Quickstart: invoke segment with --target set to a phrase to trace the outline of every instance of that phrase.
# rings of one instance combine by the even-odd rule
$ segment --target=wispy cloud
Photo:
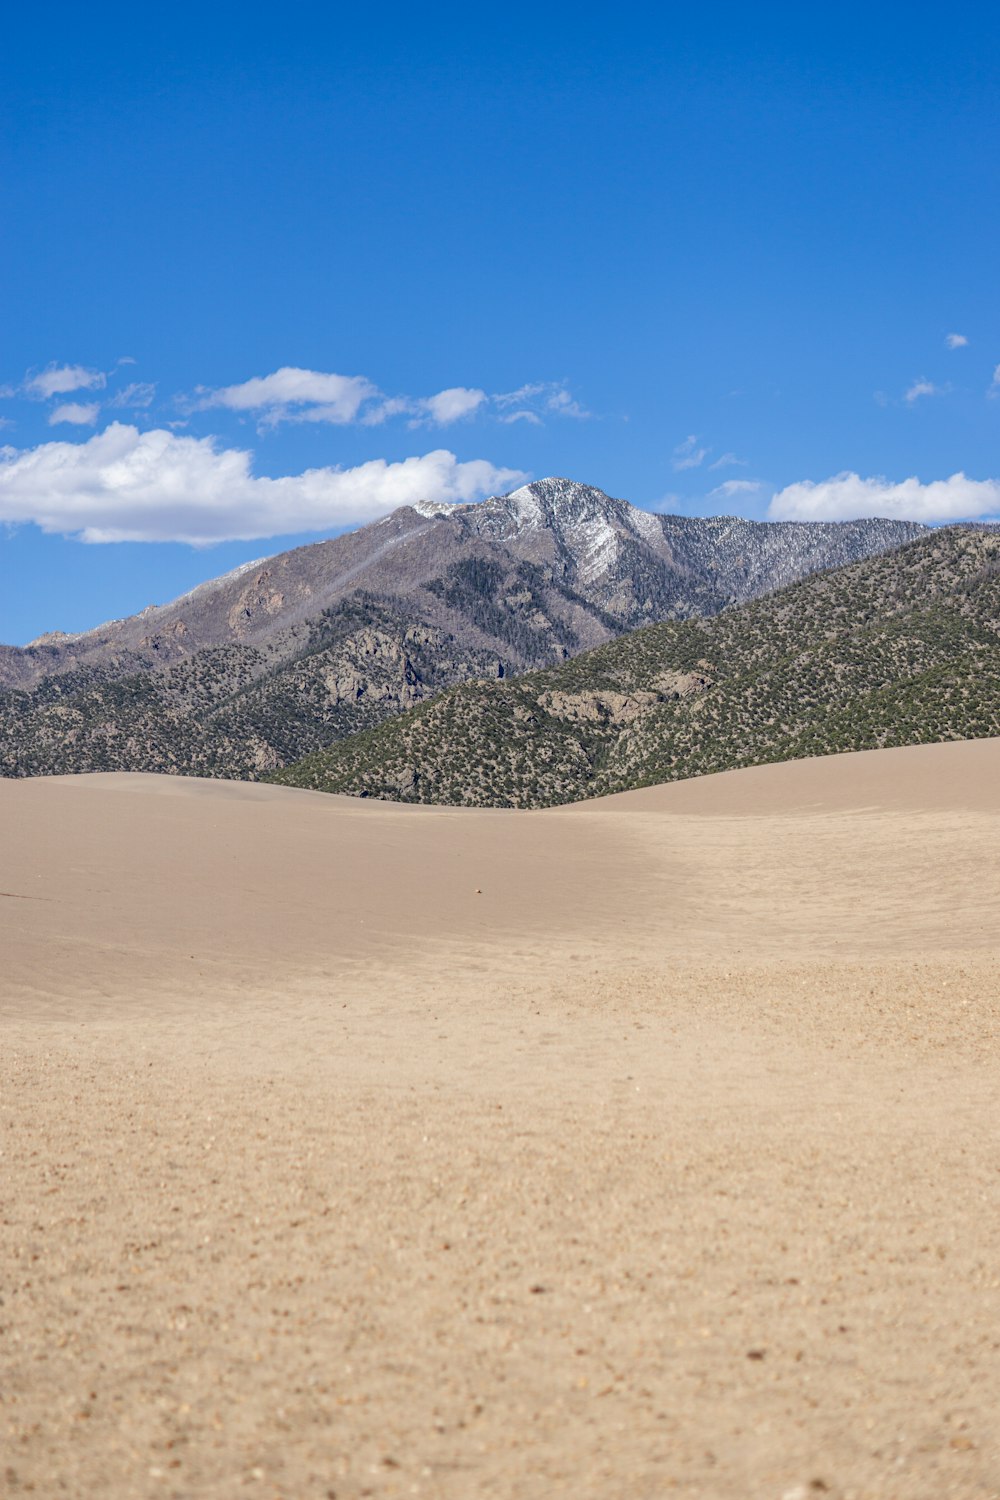
[[[397,398],[386,403],[387,407],[414,414],[409,424],[413,427],[430,424],[443,425],[480,413],[492,412],[500,422],[509,425],[518,421],[525,421],[532,425],[544,425],[544,417],[549,416],[586,420],[592,416],[572,395],[563,382],[537,382],[523,386],[516,391],[489,394],[477,388],[453,388],[428,398]]]
[[[896,483],[884,477],[861,478],[857,473],[845,471],[822,482],[803,481],[786,487],[773,496],[768,511],[770,519],[801,521],[836,521],[875,516],[933,522],[979,519],[1000,516],[1000,479],[972,480],[960,471],[946,479],[922,483],[914,476]]]
[[[729,499],[739,495],[746,495],[758,493],[764,487],[762,481],[745,479],[732,479],[722,483],[709,492],[709,498],[718,498]]]
[[[375,519],[399,507],[425,498],[453,503],[472,501],[525,480],[529,476],[482,459],[460,462],[452,452],[437,450],[392,464],[380,458],[351,469],[322,467],[279,478],[255,477],[249,451],[220,448],[212,438],[183,437],[162,428],[144,432],[116,421],[85,442],[52,441],[27,450],[0,448],[0,523],[34,523],[46,532],[76,535],[87,542],[174,541],[200,545],[231,539],[254,539],[283,534],[323,531]]]
[[[1000,396],[1000,364],[997,364],[994,370],[990,387],[988,388],[987,395],[991,397],[995,397]]]
[[[543,425],[542,421],[538,414],[528,409],[523,409],[501,414],[498,419],[502,423],[508,425],[524,422],[530,425],[539,426]]]
[[[906,391],[903,398],[905,402],[911,405],[922,398],[944,394],[946,388],[936,385],[924,377],[914,381]]]
[[[127,409],[138,410],[148,408],[155,397],[156,389],[155,383],[149,382],[133,382],[115,393],[106,403],[107,407],[115,409]]]
[[[288,422],[311,422],[347,425],[376,426],[397,417],[406,417],[411,428],[426,426],[444,427],[492,411],[501,422],[524,420],[541,423],[546,415],[584,419],[590,415],[562,382],[541,382],[525,385],[516,391],[490,394],[478,387],[452,386],[429,396],[388,395],[368,378],[284,366],[271,374],[217,389],[198,388],[189,406],[193,410],[220,408],[254,415],[261,431]]]
[[[904,392],[898,397],[893,396],[880,389],[873,392],[873,399],[876,405],[884,409],[897,408],[903,405],[911,407],[928,398],[946,396],[954,389],[949,381],[940,385],[923,376],[913,380]]]
[[[53,363],[40,371],[26,376],[23,389],[28,396],[34,399],[44,400],[56,395],[63,395],[77,391],[103,389],[107,383],[107,377],[104,372],[79,365],[60,365]]]
[[[589,419],[592,414],[588,411],[562,387],[552,389],[545,403],[545,409],[556,414],[581,420]]]
[[[507,425],[523,422],[533,426],[543,426],[547,417],[567,418],[582,421],[592,419],[593,414],[572,395],[564,381],[530,383],[510,392],[496,393],[489,398],[491,407],[496,411],[498,420]]]
[[[692,433],[673,449],[672,466],[675,471],[684,471],[699,467],[711,451],[710,447],[704,446],[699,446],[699,437]]]
[[[114,380],[120,367],[134,365],[137,361],[125,355],[110,372],[78,364],[60,364],[54,362],[40,370],[29,370],[19,384],[0,387],[0,398],[22,397],[34,402],[54,402],[47,416],[48,425],[72,424],[80,426],[95,425],[103,406],[118,410],[142,410],[151,406],[157,387],[151,382],[132,382],[99,400],[82,400],[60,401],[60,397],[76,394],[105,392]]]
[[[726,452],[708,466],[710,470],[718,470],[726,467],[735,466],[747,467],[748,460],[737,457],[735,453],[730,452]]]
[[[48,417],[48,424],[52,426],[62,424],[69,424],[83,426],[92,426],[96,423],[100,410],[100,403],[77,403],[73,402],[59,405],[51,411]]]
[[[945,338],[945,344],[948,349],[953,350],[968,346],[969,342],[968,337],[959,333],[953,332],[947,334]]]

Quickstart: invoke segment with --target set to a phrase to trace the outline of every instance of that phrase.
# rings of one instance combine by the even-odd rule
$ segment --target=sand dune
[[[599,807],[623,811],[693,813],[706,816],[817,812],[901,811],[919,813],[1000,812],[1000,756],[996,739],[979,740],[843,754],[732,771],[616,795],[591,803],[576,804],[579,810]]]
[[[1000,741],[981,741],[764,767],[533,814],[389,806],[277,788],[134,775],[0,782],[0,977],[3,1024],[3,1345],[0,1494],[99,1496],[468,1497],[1000,1496],[1000,1348],[997,1001],[1000,888]]]

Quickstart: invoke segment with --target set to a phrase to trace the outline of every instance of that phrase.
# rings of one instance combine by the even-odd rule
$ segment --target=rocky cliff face
[[[644,623],[712,615],[803,575],[897,547],[923,532],[914,524],[882,521],[816,526],[657,516],[567,479],[546,479],[476,505],[407,507],[353,533],[248,564],[171,602],[75,636],[51,632],[24,648],[0,647],[0,774],[13,775],[92,769],[159,769],[253,777],[376,723],[470,677],[496,680],[561,661]]]

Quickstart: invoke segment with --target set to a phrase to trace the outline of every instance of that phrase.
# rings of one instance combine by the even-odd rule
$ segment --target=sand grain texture
[[[871,753],[735,773],[536,814],[396,807],[283,789],[135,775],[0,782],[0,982],[2,990],[0,1495],[131,1497],[601,1497],[1000,1497],[1000,1157],[997,1046],[1000,742]]]

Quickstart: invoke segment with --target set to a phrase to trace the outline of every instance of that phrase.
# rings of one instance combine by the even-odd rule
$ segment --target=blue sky
[[[656,509],[800,518],[882,513],[937,520],[1000,514],[1000,312],[996,277],[1000,144],[998,20],[985,6],[625,6],[384,7],[364,15],[306,2],[291,7],[62,5],[7,20],[0,122],[2,344],[0,414],[0,639],[20,643],[46,628],[78,629],[165,599],[241,561],[366,520],[419,493],[456,500],[555,472]]]

